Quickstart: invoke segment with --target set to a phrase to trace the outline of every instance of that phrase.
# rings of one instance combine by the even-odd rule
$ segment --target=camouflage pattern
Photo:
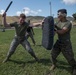
[[[61,51],[62,53],[67,60],[70,65],[72,66],[76,65],[76,63],[74,59],[74,56],[71,43],[70,41],[66,41],[64,42],[57,40],[56,43],[55,43],[51,53],[52,57],[52,63],[55,64],[56,64],[57,60],[56,59],[57,57],[60,53]]]
[[[62,41],[68,40],[69,39],[70,41],[70,32],[72,27],[72,23],[71,25],[70,21],[66,20],[68,21],[63,22],[59,21],[57,24],[58,29],[56,30],[60,30],[64,27],[68,28],[68,31],[64,34],[63,35],[59,34],[58,35],[58,39]]]
[[[22,25],[21,26],[17,23],[14,23],[10,24],[10,26],[14,26],[16,31],[15,37],[14,38],[11,43],[7,56],[7,58],[8,60],[15,51],[18,45],[21,44],[24,48],[25,49],[36,59],[37,59],[37,58],[34,53],[32,48],[31,48],[30,44],[27,40],[25,36],[25,35],[28,25],[29,24],[25,23]]]
[[[34,45],[35,45],[35,42],[34,37],[32,33],[33,32],[26,32],[26,35],[25,35],[27,39],[30,37]]]
[[[57,60],[56,59],[57,57],[60,53],[61,51],[62,53],[67,60],[68,62],[71,66],[75,66],[76,64],[75,59],[74,61],[74,56],[71,43],[70,38],[70,33],[72,25],[69,21],[65,21],[67,22],[61,22],[63,23],[60,22],[56,25],[60,28],[57,30],[64,28],[62,27],[67,27],[69,29],[68,32],[64,33],[66,34],[60,35],[58,33],[58,39],[54,45],[51,53],[52,57],[52,63],[55,64],[56,64]]]
[[[7,56],[11,56],[15,51],[18,45],[21,44],[24,48],[25,49],[29,52],[32,52],[33,51],[28,41],[26,40],[25,40],[21,42],[19,41],[15,38],[14,38],[11,43],[8,54],[7,55]]]

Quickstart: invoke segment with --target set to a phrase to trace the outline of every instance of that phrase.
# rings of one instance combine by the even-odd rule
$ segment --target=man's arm
[[[9,27],[10,25],[11,24],[7,24],[6,19],[6,13],[4,13],[3,16],[3,21],[4,27]]]
[[[69,29],[67,27],[63,27],[63,29],[54,31],[58,34],[62,34],[61,35],[66,33]]]

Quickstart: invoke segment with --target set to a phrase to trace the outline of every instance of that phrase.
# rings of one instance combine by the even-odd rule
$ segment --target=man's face
[[[63,13],[59,12],[58,13],[57,15],[59,20],[61,20],[65,17],[63,17]]]
[[[20,17],[19,22],[21,26],[25,21],[25,18]]]

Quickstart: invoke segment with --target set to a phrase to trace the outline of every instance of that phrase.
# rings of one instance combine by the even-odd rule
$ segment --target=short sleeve
[[[63,26],[69,29],[71,29],[72,25],[70,22],[68,22]]]

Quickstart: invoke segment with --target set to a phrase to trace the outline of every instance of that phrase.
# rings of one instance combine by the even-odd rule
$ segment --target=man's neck
[[[66,17],[65,19],[64,17],[63,19],[59,21],[63,22],[67,21]]]

